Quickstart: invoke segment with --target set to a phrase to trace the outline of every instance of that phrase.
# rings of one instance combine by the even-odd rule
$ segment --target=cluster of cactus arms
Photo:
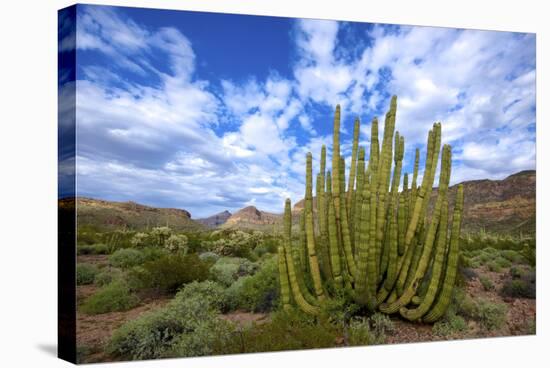
[[[318,315],[324,302],[342,290],[350,292],[356,302],[372,312],[379,311],[388,314],[399,313],[403,318],[413,321],[434,322],[443,316],[450,302],[457,271],[459,243],[463,204],[463,186],[458,185],[452,217],[449,225],[448,192],[451,170],[451,146],[441,144],[441,123],[435,123],[428,135],[425,163],[421,184],[417,185],[420,157],[419,148],[416,149],[411,184],[407,173],[401,175],[406,141],[395,129],[397,99],[393,95],[389,111],[385,117],[383,137],[380,145],[377,119],[372,120],[370,148],[368,159],[364,148],[359,146],[360,120],[355,120],[351,162],[346,190],[345,165],[340,150],[340,106],[335,107],[332,159],[332,172],[326,169],[326,146],[321,147],[320,171],[316,177],[316,200],[314,212],[313,190],[312,155],[308,153],[306,159],[306,186],[304,208],[300,216],[299,241],[292,241],[292,212],[290,199],[286,200],[284,214],[284,241],[278,250],[282,302],[286,310],[293,302],[308,314]],[[439,162],[440,169],[437,195],[432,210],[427,211]]]

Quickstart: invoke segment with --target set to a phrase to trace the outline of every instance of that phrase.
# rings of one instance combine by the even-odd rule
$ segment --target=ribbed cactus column
[[[312,207],[313,207],[312,184],[312,156],[310,152],[306,155],[306,187],[305,210],[305,219],[306,235],[308,254],[310,270],[316,295],[319,300],[324,299],[324,294],[316,251],[314,232],[313,212]]]
[[[393,303],[381,305],[379,309],[385,313],[395,313],[402,307],[407,305],[414,296],[420,283],[426,272],[430,259],[437,229],[440,220],[442,203],[445,199],[449,182],[450,170],[451,156],[450,146],[445,145],[443,151],[442,165],[439,184],[438,195],[431,221],[422,250],[418,264],[416,269],[411,269],[413,277],[401,296]]]
[[[444,315],[450,303],[452,295],[452,291],[455,284],[459,255],[459,239],[463,213],[464,193],[463,186],[461,183],[457,189],[455,204],[453,216],[451,233],[447,255],[446,269],[442,287],[437,300],[435,304],[427,315],[421,319],[425,322],[431,323],[436,321]]]
[[[358,145],[360,125],[360,121],[357,117],[355,120],[353,134],[352,150],[352,154],[350,172],[348,184],[348,190],[346,194],[346,203],[348,211],[349,220],[352,225],[353,222],[353,215],[355,215],[351,212],[352,206],[352,202],[354,190],[356,174],[357,170],[358,152]]]
[[[406,319],[432,322],[442,317],[449,304],[456,274],[463,195],[462,187],[458,188],[450,239],[447,246],[447,215],[448,207],[447,192],[450,179],[451,147],[445,144],[441,155],[441,124],[436,122],[428,135],[426,157],[421,185],[417,186],[420,152],[416,147],[410,190],[408,173],[403,176],[403,188],[400,193],[404,151],[404,138],[395,129],[397,99],[393,96],[386,116],[382,143],[378,139],[378,120],[374,118],[371,125],[370,153],[367,164],[364,148],[358,145],[359,121],[355,121],[351,163],[346,186],[346,169],[344,159],[340,152],[340,106],[336,107],[334,122],[332,172],[326,170],[326,146],[321,148],[320,171],[316,176],[317,222],[313,218],[312,174],[312,157],[309,152],[306,158],[306,192],[300,230],[301,237],[297,247],[291,246],[291,218],[290,201],[285,202],[285,240],[278,250],[282,305],[285,309],[293,301],[304,311],[314,315],[318,314],[326,298],[339,293],[340,288],[352,293],[356,302],[372,312],[378,310],[384,313],[400,313]],[[440,159],[441,165],[437,198],[430,215],[427,210]],[[314,296],[307,285],[313,285]]]
[[[283,222],[283,227],[284,231],[283,238],[283,244],[286,261],[286,266],[288,274],[288,278],[293,296],[296,303],[303,311],[309,314],[315,315],[319,313],[319,308],[308,301],[305,298],[300,287],[297,274],[294,265],[294,261],[291,252],[292,224],[291,203],[289,198],[285,202],[285,208]]]
[[[290,289],[286,262],[284,250],[283,246],[278,246],[278,261],[279,277],[281,289],[281,300],[283,304],[283,308],[286,310],[290,309]]]
[[[339,233],[337,227],[335,211],[334,201],[328,199],[328,211],[327,218],[328,222],[327,227],[329,239],[329,246],[331,265],[333,278],[336,286],[343,286],[342,270],[340,262],[339,246],[338,243]],[[327,198],[331,198],[332,194],[332,187],[331,172],[327,171]]]

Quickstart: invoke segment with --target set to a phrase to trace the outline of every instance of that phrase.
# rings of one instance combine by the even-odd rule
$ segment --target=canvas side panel
[[[76,14],[77,9],[76,5],[58,11],[58,354],[60,358],[76,364],[76,238],[76,203],[75,199],[76,187],[75,172],[76,156],[76,126],[75,122],[76,82]]]

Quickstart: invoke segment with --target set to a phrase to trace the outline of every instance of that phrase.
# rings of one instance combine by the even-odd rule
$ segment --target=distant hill
[[[134,202],[113,202],[80,197],[77,202],[78,214],[78,223],[92,225],[104,229],[112,229],[124,227],[131,229],[142,229],[166,225],[178,230],[198,230],[215,227],[270,231],[282,231],[282,214],[272,213],[260,210],[253,206],[246,207],[232,214],[227,211],[206,218],[193,220],[189,212],[181,209],[157,208],[141,205]],[[465,199],[463,230],[474,232],[483,229],[489,232],[496,232],[506,234],[534,234],[536,222],[536,172],[532,170],[516,173],[502,180],[476,180],[463,182]],[[305,201],[301,200],[293,206],[293,222],[296,226]],[[453,205],[457,184],[450,188],[449,203]],[[430,210],[433,205],[438,189],[434,187],[431,198]],[[314,197],[314,212],[316,210]]]
[[[124,228],[135,230],[140,230],[160,226],[168,226],[176,230],[180,230],[184,231],[205,229],[204,225],[191,219],[191,214],[186,210],[170,208],[157,208],[143,205],[133,202],[116,202],[81,197],[77,199],[77,219],[79,225],[90,225],[102,230],[108,230]]]
[[[535,234],[536,230],[536,171],[528,170],[511,175],[502,180],[476,180],[463,182],[464,188],[464,216],[463,229],[467,231],[478,231],[483,228],[487,231],[505,234]],[[450,202],[453,206],[457,186],[450,187]],[[438,189],[434,189],[431,200],[433,206]]]
[[[194,220],[210,228],[214,228],[224,224],[231,216],[232,215],[228,210],[221,212],[211,216]]]
[[[486,179],[461,182],[464,186],[464,213],[463,230],[473,232],[483,229],[490,232],[496,232],[506,234],[534,234],[536,229],[536,170],[529,170],[519,172],[501,180],[492,180]],[[453,206],[457,185],[450,186],[449,201]],[[305,201],[301,200],[294,205],[293,212],[302,212]],[[434,203],[438,189],[434,188],[431,195],[430,210]],[[312,198],[314,203],[313,209],[316,210],[316,197]]]
[[[258,210],[255,206],[248,206],[238,211],[229,217],[222,227],[227,228],[235,228],[257,230],[273,230],[281,226],[282,226],[282,214],[276,214]]]

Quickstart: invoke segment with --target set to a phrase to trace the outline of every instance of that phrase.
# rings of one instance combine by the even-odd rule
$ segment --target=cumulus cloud
[[[382,123],[392,93],[398,95],[397,129],[406,136],[405,171],[411,171],[415,147],[423,147],[428,131],[436,120],[443,122],[443,142],[452,144],[454,153],[453,182],[483,178],[502,178],[517,171],[535,167],[535,37],[530,34],[420,27],[349,24],[320,20],[297,20],[289,33],[289,47],[295,51],[288,75],[272,67],[266,77],[251,74],[248,78],[208,79],[197,72],[197,65],[203,61],[193,46],[194,41],[176,27],[153,27],[139,23],[113,7],[79,6],[76,40],[78,52],[101,57],[85,58],[79,66],[76,98],[78,133],[77,171],[80,194],[115,200],[133,200],[152,205],[186,208],[197,218],[227,209],[236,210],[250,203],[268,211],[280,212],[286,196],[297,202],[304,194],[305,153],[312,151],[314,170],[319,170],[319,155],[323,144],[327,146],[327,170],[330,166],[332,135],[326,127],[336,102],[342,105],[342,153],[351,155],[351,130],[356,115],[362,120],[360,143],[369,152],[371,119],[377,115]],[[356,31],[356,39],[345,38],[350,28]]]

